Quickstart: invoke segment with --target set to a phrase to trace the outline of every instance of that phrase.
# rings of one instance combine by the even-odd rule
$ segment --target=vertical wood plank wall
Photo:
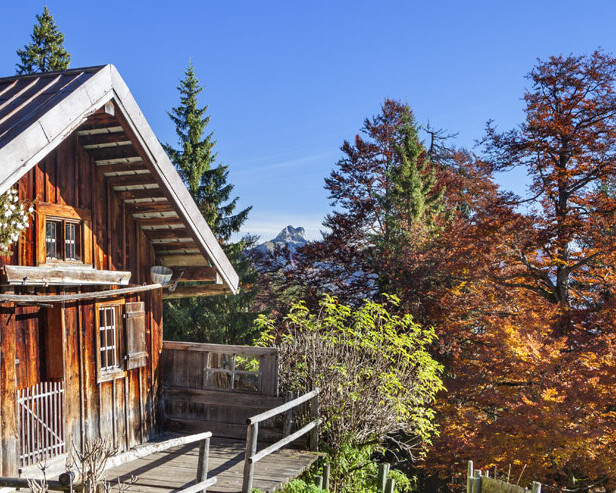
[[[15,392],[47,378],[49,365],[44,359],[46,344],[59,345],[51,351],[64,351],[64,373],[66,393],[66,420],[67,440],[80,446],[82,440],[103,437],[113,441],[120,450],[156,435],[159,390],[159,360],[162,349],[162,298],[159,290],[144,295],[127,297],[125,301],[144,301],[146,308],[146,341],[150,352],[146,367],[126,371],[126,377],[98,384],[94,301],[66,303],[53,309],[0,303],[0,475],[13,477],[17,474],[18,440]],[[143,233],[106,183],[89,154],[78,144],[77,135],[73,134],[19,181],[20,198],[84,208],[92,210],[92,258],[96,269],[128,270],[132,272],[131,283],[141,283],[149,280],[149,268],[154,262],[153,251]],[[36,266],[36,229],[34,219],[10,257],[0,257],[0,264]],[[64,318],[63,341],[50,340],[45,328],[50,324],[60,323]],[[60,289],[49,287],[46,291],[51,294],[59,293]],[[83,288],[83,292],[97,288]]]

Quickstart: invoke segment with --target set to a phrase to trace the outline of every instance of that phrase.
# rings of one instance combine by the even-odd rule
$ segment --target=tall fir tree
[[[256,315],[251,310],[256,293],[254,287],[248,290],[246,286],[254,286],[256,273],[242,252],[254,243],[255,238],[247,237],[236,243],[229,243],[232,234],[238,232],[247,218],[251,206],[234,214],[239,197],[230,198],[234,186],[227,182],[229,172],[227,167],[216,162],[217,155],[214,151],[215,141],[212,132],[207,130],[211,118],[207,115],[208,106],[199,107],[198,97],[202,90],[193,65],[189,64],[179,85],[180,104],[168,113],[175,126],[179,145],[178,149],[168,144],[163,146],[214,234],[221,243],[239,275],[241,280],[240,293],[234,296],[221,295],[217,296],[181,299],[165,303],[165,336],[170,339],[205,342],[236,343],[250,342],[252,321]]]
[[[17,55],[21,58],[21,63],[16,64],[16,71],[19,75],[32,73],[65,70],[69,68],[71,56],[64,47],[64,36],[55,22],[46,5],[43,13],[36,16],[37,23],[34,27],[31,37],[31,43],[25,45],[23,50],[17,50]]]
[[[213,149],[216,143],[213,137],[213,132],[206,132],[211,118],[206,114],[209,106],[199,107],[197,96],[203,91],[195,74],[194,67],[191,63],[185,72],[185,77],[177,88],[180,94],[180,105],[173,108],[169,115],[175,125],[180,146],[179,150],[168,144],[163,146],[185,183],[191,195],[217,238],[222,242],[227,242],[233,233],[238,232],[247,218],[251,206],[233,215],[237,205],[238,196],[229,201],[233,186],[227,182],[228,174],[228,167],[220,164],[215,167],[217,155]]]

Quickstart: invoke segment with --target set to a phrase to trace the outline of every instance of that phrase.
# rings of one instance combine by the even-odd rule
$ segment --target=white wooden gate
[[[64,453],[66,452],[64,414],[65,394],[63,382],[40,382],[28,388],[17,391],[17,405],[20,435],[20,467],[31,465]]]

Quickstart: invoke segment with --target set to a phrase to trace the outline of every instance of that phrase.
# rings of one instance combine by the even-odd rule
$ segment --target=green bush
[[[388,297],[389,303],[383,304],[367,301],[359,308],[342,305],[333,297],[324,295],[317,313],[313,313],[301,302],[294,305],[278,327],[274,320],[261,316],[256,320],[262,332],[260,344],[278,346],[280,359],[280,384],[283,391],[291,391],[301,394],[320,387],[320,412],[324,422],[319,431],[335,457],[345,444],[362,451],[365,444],[381,444],[390,435],[408,438],[406,453],[418,455],[436,432],[432,406],[437,392],[444,389],[440,377],[443,368],[430,355],[427,348],[436,338],[432,328],[423,328],[414,322],[410,315],[396,315],[392,313],[399,301],[394,297]]]

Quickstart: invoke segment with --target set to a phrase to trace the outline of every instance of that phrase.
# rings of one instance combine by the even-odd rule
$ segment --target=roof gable
[[[147,164],[148,171],[152,173],[191,237],[195,239],[199,250],[216,269],[222,280],[231,292],[237,292],[238,277],[179,176],[144,117],[128,88],[113,65],[101,66],[53,73],[35,74],[0,79],[0,193],[4,192],[32,168],[61,142],[107,104],[112,111],[119,110],[118,118],[122,121],[124,131]]]

